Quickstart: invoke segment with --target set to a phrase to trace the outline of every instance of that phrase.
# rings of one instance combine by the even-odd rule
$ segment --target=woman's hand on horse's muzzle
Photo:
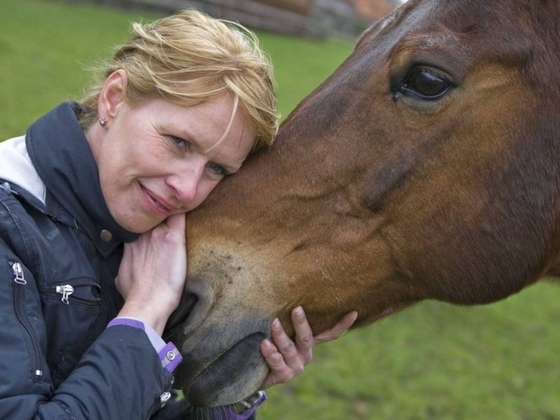
[[[287,335],[278,319],[273,320],[271,328],[272,341],[265,339],[261,345],[261,351],[271,370],[263,385],[264,389],[276,384],[288,382],[303,372],[304,368],[312,359],[312,352],[313,346],[337,339],[353,325],[358,315],[357,311],[353,311],[347,314],[332,328],[314,336],[306,317],[303,308],[297,306],[292,312],[291,316],[295,333],[295,342]]]

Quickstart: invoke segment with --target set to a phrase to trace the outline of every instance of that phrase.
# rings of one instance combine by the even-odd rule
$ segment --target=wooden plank
[[[309,16],[312,10],[315,0],[261,0],[258,2],[280,9],[288,10],[296,13],[304,15]]]
[[[196,1],[174,0],[97,0],[95,1],[115,6],[133,8],[144,8],[173,12],[188,7],[195,8],[215,17],[236,21],[250,28],[298,36],[323,37],[326,33],[313,17],[297,11],[277,8],[272,5],[273,0],[267,0],[272,4],[267,4],[253,0],[202,0]],[[304,2],[311,3],[312,0],[293,0],[292,5]],[[310,12],[303,7],[300,11]]]
[[[196,0],[192,1],[188,0],[68,0],[76,2],[90,2],[124,8],[155,10],[167,13],[172,13],[185,8],[195,8],[203,11],[215,17],[236,21],[249,28],[297,36],[303,36],[317,38],[324,38],[333,30],[331,19],[324,19],[317,5],[317,0]]]

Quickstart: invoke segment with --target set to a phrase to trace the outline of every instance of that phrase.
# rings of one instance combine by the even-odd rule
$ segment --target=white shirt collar
[[[44,203],[46,195],[46,187],[33,165],[27,151],[25,140],[25,136],[21,136],[0,142],[0,178],[16,185],[28,191]]]

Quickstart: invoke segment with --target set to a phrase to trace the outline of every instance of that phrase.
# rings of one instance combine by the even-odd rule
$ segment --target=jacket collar
[[[119,226],[111,215],[103,197],[96,163],[84,133],[76,117],[74,110],[80,107],[77,103],[67,102],[60,105],[30,126],[26,135],[26,144],[29,155],[39,175],[44,182],[48,191],[46,208],[55,218],[59,217],[61,221],[68,223],[57,205],[59,205],[75,219],[74,224],[86,232],[102,255],[107,256],[123,242],[130,242],[138,236]]]

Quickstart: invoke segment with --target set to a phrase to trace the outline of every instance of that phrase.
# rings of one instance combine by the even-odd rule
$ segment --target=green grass
[[[361,330],[353,331],[337,341],[317,348],[314,362],[308,366],[305,373],[290,384],[271,389],[269,393],[271,403],[262,410],[262,419],[281,419],[280,412],[293,412],[292,419],[500,419],[560,419],[560,367],[558,361],[560,338],[557,328],[560,311],[558,285],[542,283],[497,304],[479,307],[457,307],[434,302],[425,302]]]
[[[0,0],[0,80],[0,135],[2,139],[21,134],[30,122],[63,100],[79,98],[90,77],[86,69],[100,60],[109,58],[113,47],[127,38],[130,22],[140,19],[149,20],[158,16],[153,14],[128,13],[84,4],[67,4],[61,1],[13,0]],[[261,38],[264,49],[269,53],[276,67],[280,113],[285,117],[300,100],[332,72],[352,48],[352,44],[344,41],[312,42],[262,33]],[[329,59],[323,59],[326,53]]]
[[[348,42],[334,39],[324,42],[312,42],[308,40],[260,32],[259,36],[264,48],[268,51],[275,66],[275,72],[278,84],[278,100],[282,117],[286,117],[291,110],[307,95],[333,72],[336,68],[352,50],[353,44]]]
[[[352,332],[336,342],[316,347],[314,362],[307,367],[304,374],[288,384],[270,389],[268,402],[259,411],[260,420],[435,419],[487,419],[506,420],[560,419],[560,334],[557,329],[560,318],[560,286],[542,283],[497,304],[481,307],[463,308],[432,302],[422,303],[367,328]],[[0,99],[0,140],[23,133],[28,124],[63,100],[79,97],[88,76],[84,70],[92,61],[110,56],[112,46],[126,38],[130,21],[141,15],[83,5],[69,5],[56,1],[0,0]],[[260,34],[264,46],[274,61],[278,79],[280,108],[284,116],[307,94],[334,70],[352,48],[350,43],[341,41],[315,42],[268,34]],[[155,16],[144,14],[147,20]]]

